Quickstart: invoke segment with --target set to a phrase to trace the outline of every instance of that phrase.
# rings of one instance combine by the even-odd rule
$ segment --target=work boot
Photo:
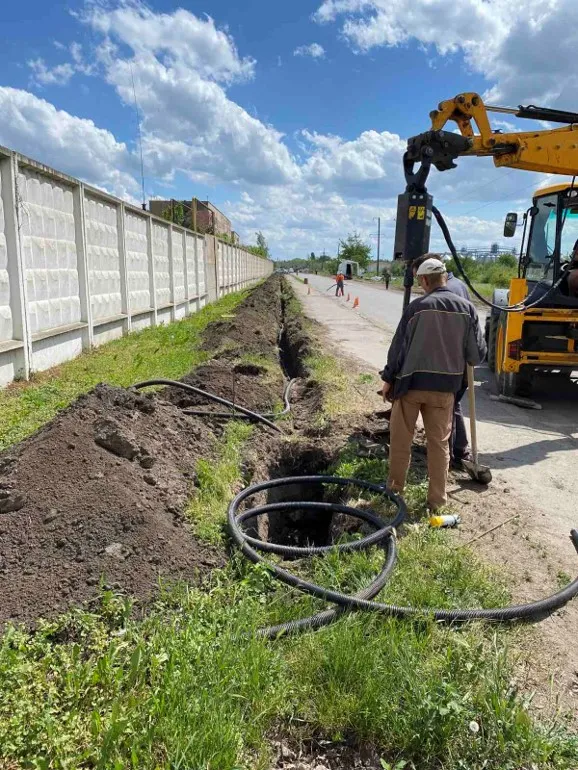
[[[463,460],[469,461],[473,461],[472,460],[471,452],[467,451],[462,454],[458,456],[454,456],[451,458],[450,467],[455,470],[464,470]]]

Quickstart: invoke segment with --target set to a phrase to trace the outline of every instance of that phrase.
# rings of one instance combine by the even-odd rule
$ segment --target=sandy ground
[[[462,515],[463,522],[457,540],[466,541],[513,516],[517,518],[477,542],[480,552],[511,576],[513,595],[517,601],[526,601],[546,595],[578,574],[578,558],[569,538],[570,529],[578,526],[578,496],[575,489],[576,467],[578,460],[578,382],[546,377],[538,383],[534,396],[543,407],[543,411],[527,410],[489,400],[495,390],[492,376],[486,366],[476,368],[476,398],[480,462],[491,466],[494,482],[485,489],[470,482],[465,475],[454,475],[449,491],[452,502]],[[333,281],[321,276],[307,276],[311,289],[296,280],[291,281],[304,304],[305,313],[325,325],[330,346],[356,359],[371,373],[377,373],[384,365],[388,346],[401,313],[402,295],[379,286],[346,283],[345,299],[334,297],[334,290],[326,291]],[[537,708],[551,710],[560,702],[563,708],[578,712],[578,599],[566,609],[541,624],[531,643],[539,648],[523,666],[526,688],[538,687]],[[359,298],[359,309],[352,309],[354,296]]]

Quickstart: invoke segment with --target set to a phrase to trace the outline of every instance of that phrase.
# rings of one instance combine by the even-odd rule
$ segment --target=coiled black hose
[[[305,476],[271,480],[248,488],[239,493],[229,506],[228,523],[231,535],[242,551],[252,562],[265,565],[277,579],[306,593],[337,605],[336,609],[330,609],[307,618],[261,629],[259,635],[270,638],[328,625],[346,610],[363,610],[376,612],[399,618],[431,617],[437,621],[460,622],[480,620],[500,622],[511,621],[538,621],[550,615],[578,595],[578,578],[553,595],[528,604],[492,609],[477,608],[449,610],[401,606],[372,601],[385,585],[390,576],[396,561],[396,548],[395,529],[405,520],[406,508],[403,500],[385,487],[358,480],[325,476]],[[241,525],[246,521],[273,511],[285,512],[291,510],[312,510],[323,514],[344,513],[366,521],[377,531],[356,542],[329,546],[306,548],[269,543],[248,536]],[[275,553],[284,557],[322,554],[330,550],[341,552],[368,548],[372,545],[381,545],[385,551],[384,563],[381,571],[371,584],[357,594],[351,596],[305,581],[276,564],[266,561],[258,551]],[[391,522],[385,522],[374,513],[332,503],[296,502],[277,502],[240,512],[240,504],[258,493],[275,488],[294,484],[316,486],[328,484],[366,489],[387,499],[397,507],[396,515]],[[574,529],[569,535],[578,553],[578,531]]]
[[[259,422],[264,424],[276,431],[282,433],[281,429],[265,416],[247,409],[217,395],[188,384],[178,381],[166,379],[152,379],[133,385],[132,388],[139,390],[147,387],[163,385],[178,388],[199,395],[235,410],[243,415],[248,419],[254,422]],[[238,415],[231,413],[226,414],[231,418],[236,418]],[[214,416],[214,413],[206,412],[206,416]]]

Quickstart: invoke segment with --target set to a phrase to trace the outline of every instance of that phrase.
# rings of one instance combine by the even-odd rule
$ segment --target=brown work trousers
[[[390,422],[390,441],[388,486],[394,491],[401,493],[404,488],[411,457],[411,448],[418,416],[421,412],[426,435],[429,483],[428,496],[428,504],[431,509],[436,509],[448,503],[446,489],[450,455],[449,448],[449,441],[452,432],[453,414],[455,395],[451,393],[415,390],[410,391],[394,401]]]

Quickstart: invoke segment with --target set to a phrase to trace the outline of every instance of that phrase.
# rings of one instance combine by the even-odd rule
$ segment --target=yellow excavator
[[[399,196],[394,257],[406,262],[406,303],[409,299],[413,279],[411,264],[414,258],[428,251],[432,216],[437,220],[463,278],[481,300],[464,271],[445,222],[427,191],[426,182],[432,165],[442,172],[455,167],[455,160],[462,156],[492,156],[495,166],[571,176],[571,181],[537,190],[521,224],[523,231],[517,278],[512,279],[509,289],[496,289],[486,321],[489,367],[495,373],[500,393],[507,397],[530,395],[534,373],[538,371],[554,372],[567,376],[578,367],[578,183],[578,113],[528,106],[515,109],[486,105],[477,93],[464,93],[442,103],[430,114],[431,130],[409,139],[404,161],[406,192]],[[564,126],[536,131],[503,133],[492,129],[488,115],[490,111]],[[519,224],[517,213],[507,213],[503,236],[513,237]],[[443,130],[449,121],[456,122],[459,132]]]

